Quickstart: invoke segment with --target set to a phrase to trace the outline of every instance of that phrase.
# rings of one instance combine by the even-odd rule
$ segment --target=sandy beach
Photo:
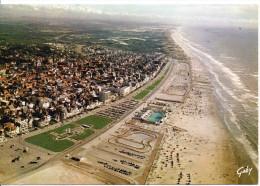
[[[229,139],[220,122],[214,112],[214,105],[209,78],[203,66],[194,59],[191,58],[190,62],[192,77],[192,84],[190,92],[184,104],[180,104],[178,108],[172,108],[173,112],[167,119],[166,122],[167,126],[164,127],[165,133],[164,140],[161,145],[159,153],[154,163],[146,184],[238,184],[238,176],[236,172],[238,168],[234,157]]]

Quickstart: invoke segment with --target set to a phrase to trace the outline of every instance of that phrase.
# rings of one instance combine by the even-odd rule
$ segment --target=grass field
[[[159,79],[161,80],[166,76],[163,76]]]
[[[165,76],[168,72],[171,66],[171,64],[170,64],[166,71],[165,70],[164,74]]]
[[[156,87],[152,85],[148,87],[147,86],[146,90],[152,90]]]
[[[76,127],[76,126],[72,124],[69,124],[65,125],[51,131],[59,134],[60,134],[64,132],[67,128],[71,128],[71,129]]]
[[[134,99],[142,99],[151,91],[147,90],[144,90],[135,96],[134,95]]]
[[[157,80],[155,83],[151,84],[156,87],[161,81],[161,79]]]
[[[52,151],[55,152],[60,152],[64,150],[73,145],[74,145],[74,142],[67,140],[55,140],[56,137],[50,134],[50,133],[54,132],[60,134],[66,129],[69,128],[74,128],[75,126],[76,125],[69,124],[64,126],[63,126],[53,130],[36,135],[25,139],[25,141],[41,147]]]
[[[108,124],[112,122],[112,120],[107,118],[96,115],[92,115],[87,117],[86,117],[80,120],[76,121],[76,123],[83,125],[83,124],[92,125],[93,125],[94,129],[100,129],[104,127]]]
[[[88,137],[94,133],[96,133],[94,131],[89,129],[85,129],[83,134],[78,135],[71,137],[74,139],[79,140],[83,140]]]

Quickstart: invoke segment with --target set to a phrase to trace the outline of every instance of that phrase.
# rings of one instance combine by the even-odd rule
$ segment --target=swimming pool
[[[154,113],[147,119],[150,121],[157,122],[161,120],[164,116],[164,114],[162,113]]]

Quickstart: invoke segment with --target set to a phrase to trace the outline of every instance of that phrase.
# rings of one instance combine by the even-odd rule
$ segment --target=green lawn
[[[164,74],[165,76],[168,72],[170,68],[171,64],[170,64],[166,71],[165,70]]]
[[[157,80],[155,83],[151,84],[156,87],[161,81],[161,79]]]
[[[165,76],[168,72],[172,64],[171,62],[169,66],[167,69],[164,73]]]
[[[73,145],[74,145],[74,142],[67,140],[55,140],[56,137],[50,134],[50,133],[54,132],[60,134],[66,129],[68,128],[72,128],[76,127],[76,126],[72,124],[68,124],[66,125],[65,125],[56,129],[33,136],[25,139],[25,141],[41,147],[52,151],[55,152],[60,152],[64,150]]]
[[[145,97],[150,91],[148,90],[144,90],[138,94],[135,96],[134,95],[134,99],[141,99]]]
[[[89,129],[85,129],[83,134],[73,136],[72,138],[78,140],[83,140],[88,137],[94,133],[96,133],[94,131]]]
[[[152,85],[148,87],[147,86],[146,90],[152,90],[156,87]]]
[[[100,129],[104,127],[108,124],[112,122],[112,120],[107,118],[96,115],[92,115],[87,117],[86,117],[80,120],[76,121],[76,123],[83,125],[83,124],[92,125],[93,125],[94,129]]]
[[[59,134],[60,134],[64,132],[67,128],[75,128],[76,126],[72,124],[69,124],[65,125],[51,131]]]

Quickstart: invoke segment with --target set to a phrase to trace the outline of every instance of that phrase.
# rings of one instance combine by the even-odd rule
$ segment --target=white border
[[[219,0],[215,1],[205,0],[0,0],[1,4],[259,4],[259,0]]]

